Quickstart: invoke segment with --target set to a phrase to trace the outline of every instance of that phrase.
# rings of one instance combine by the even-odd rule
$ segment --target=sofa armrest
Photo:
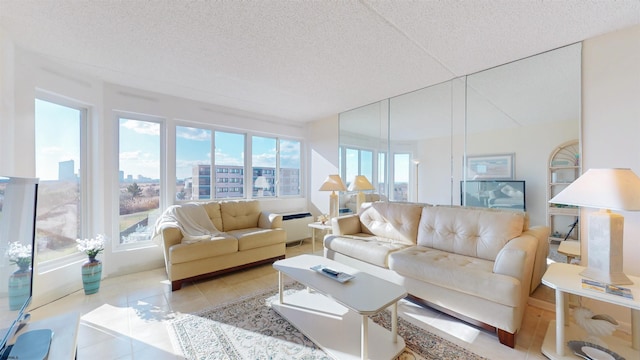
[[[499,252],[494,263],[493,272],[499,274],[510,276],[519,279],[524,284],[529,284],[533,269],[533,263],[535,258],[537,242],[536,238],[523,232],[523,235],[509,241]]]
[[[345,235],[356,234],[361,233],[361,225],[360,220],[358,215],[352,214],[353,215],[348,215],[337,217],[331,219],[332,231],[332,235]]]
[[[262,211],[259,218],[258,223],[258,228],[271,229],[282,228],[283,224],[283,215],[274,213],[267,211]]]
[[[181,230],[177,227],[169,226],[162,229],[161,232],[162,245],[166,262],[169,258],[169,250],[171,246],[181,243],[183,236]]]

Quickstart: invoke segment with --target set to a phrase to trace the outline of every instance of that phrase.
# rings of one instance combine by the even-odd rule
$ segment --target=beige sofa
[[[526,213],[512,211],[399,203],[376,202],[365,206],[358,215],[349,215],[332,219],[333,234],[324,238],[324,255],[330,258],[404,286],[413,301],[425,304],[479,326],[497,332],[500,342],[513,348],[516,335],[521,325],[529,294],[540,284],[546,265],[548,226],[529,227]]]
[[[183,282],[216,275],[226,272],[274,261],[285,257],[286,232],[282,228],[282,216],[261,210],[259,201],[214,201],[205,203],[178,205],[168,208],[156,224],[156,234],[161,239],[168,278],[171,282],[173,291],[180,289]],[[180,207],[190,208],[188,212]],[[198,207],[202,207],[202,213]]]

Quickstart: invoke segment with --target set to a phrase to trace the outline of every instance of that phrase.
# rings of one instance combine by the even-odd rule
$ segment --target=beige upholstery
[[[215,228],[222,232],[211,237],[206,240],[192,243],[182,243],[183,235],[179,227],[173,224],[161,225],[159,220],[157,226],[161,237],[168,277],[172,284],[172,290],[180,289],[182,282],[203,277],[284,258],[285,250],[286,233],[282,228],[282,216],[261,210],[259,202],[255,201],[235,201],[209,202],[200,204],[205,209],[208,216]]]
[[[386,279],[404,286],[410,294],[440,308],[489,325],[497,329],[501,340],[511,347],[520,328],[529,293],[535,289],[544,270],[538,263],[548,245],[546,240],[549,233],[549,227],[529,227],[527,214],[519,212],[460,207],[378,202],[364,205],[360,215],[351,215],[332,219],[333,234],[326,236],[324,240],[325,256]]]

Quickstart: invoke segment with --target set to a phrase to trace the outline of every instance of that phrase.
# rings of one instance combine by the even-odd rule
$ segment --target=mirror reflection
[[[465,197],[461,197],[461,189],[466,181],[492,178],[525,182],[522,195],[533,224],[547,224],[547,200],[549,165],[549,157],[555,148],[568,141],[580,139],[580,83],[581,43],[558,49],[398,96],[340,114],[340,168],[343,179],[348,185],[356,175],[366,175],[376,188],[367,195],[391,200],[437,204],[466,205]],[[341,194],[341,207],[345,212],[352,193]],[[489,206],[489,197],[478,198],[475,205]],[[475,172],[471,174],[470,166],[475,166]],[[492,204],[507,202],[490,200]],[[492,160],[498,161],[494,169]]]

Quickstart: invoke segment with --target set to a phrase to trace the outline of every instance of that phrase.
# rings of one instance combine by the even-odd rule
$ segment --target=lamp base
[[[594,269],[588,267],[580,273],[581,276],[589,278],[603,283],[617,285],[630,285],[634,283],[623,273],[612,273],[604,272]]]

